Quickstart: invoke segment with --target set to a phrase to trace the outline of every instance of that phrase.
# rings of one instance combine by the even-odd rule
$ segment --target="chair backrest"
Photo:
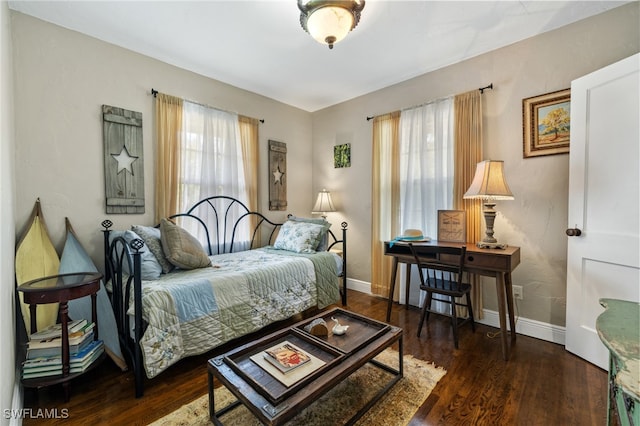
[[[408,243],[409,247],[417,265],[420,278],[421,284],[435,291],[451,291],[456,292],[461,291],[461,285],[463,282],[463,270],[466,251],[466,247],[433,246],[425,245],[414,246],[412,243]]]

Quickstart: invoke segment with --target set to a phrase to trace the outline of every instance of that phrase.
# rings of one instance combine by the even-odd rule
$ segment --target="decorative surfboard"
[[[60,262],[58,255],[48,233],[41,209],[40,200],[37,199],[31,215],[28,221],[26,230],[17,244],[15,260],[16,281],[18,286],[35,279],[58,274]],[[36,312],[36,322],[38,330],[42,329],[56,323],[58,315],[58,303],[37,305]],[[29,305],[23,302],[23,293],[19,292],[21,309],[27,333],[31,334]]]
[[[97,296],[98,337],[104,342],[106,352],[121,370],[127,370],[127,365],[121,350],[115,317],[107,292],[102,281]],[[68,218],[65,218],[66,228],[66,238],[64,247],[61,255],[59,273],[98,272],[97,268],[77,237]],[[91,299],[89,295],[78,299],[70,300],[68,304],[69,316],[74,319],[86,319],[90,321],[92,317]]]

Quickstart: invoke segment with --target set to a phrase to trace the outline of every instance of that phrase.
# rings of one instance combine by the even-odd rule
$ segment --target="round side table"
[[[69,373],[70,367],[70,359],[68,335],[68,301],[91,295],[92,319],[94,326],[94,340],[98,340],[97,299],[97,293],[100,288],[100,281],[104,275],[94,272],[82,272],[50,276],[37,279],[24,283],[18,287],[18,291],[23,293],[24,302],[29,304],[30,314],[30,325],[31,333],[37,332],[36,309],[37,304],[59,303],[59,315],[62,326],[62,346],[61,350],[62,370],[61,375],[27,379],[22,379],[23,387],[39,387],[62,383],[64,389],[65,401],[69,401],[69,389],[68,382],[73,378],[89,370],[88,369],[80,373]],[[104,354],[94,362],[94,366],[104,358]]]

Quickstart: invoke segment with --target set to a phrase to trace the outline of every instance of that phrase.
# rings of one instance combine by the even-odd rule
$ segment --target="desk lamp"
[[[476,171],[472,183],[463,197],[465,199],[480,199],[484,200],[484,208],[483,212],[486,225],[486,233],[484,239],[476,244],[480,248],[495,248],[504,249],[507,245],[498,243],[494,235],[493,227],[496,215],[495,204],[495,200],[513,200],[514,198],[506,182],[504,174],[503,161],[493,160],[486,160],[481,162],[477,163]]]

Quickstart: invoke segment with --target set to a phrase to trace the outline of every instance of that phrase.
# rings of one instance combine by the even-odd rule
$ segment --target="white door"
[[[640,53],[628,58],[573,81],[571,87],[571,130],[568,229],[580,229],[581,235],[568,237],[566,333],[566,349],[604,369],[608,369],[608,353],[598,337],[595,328],[596,319],[603,309],[598,302],[600,298],[615,298],[640,302],[640,149],[640,100]]]

